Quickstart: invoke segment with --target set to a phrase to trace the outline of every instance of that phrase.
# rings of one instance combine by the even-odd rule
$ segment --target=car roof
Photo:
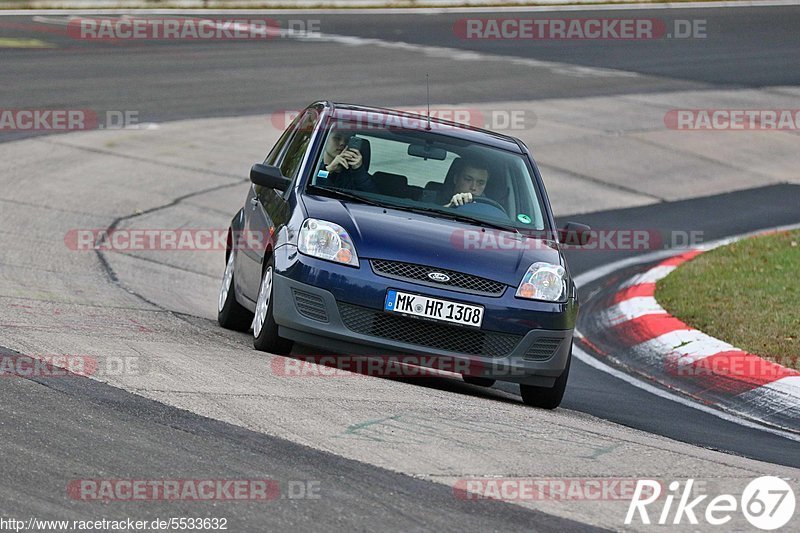
[[[483,144],[517,153],[523,153],[520,141],[513,137],[501,134],[488,130],[433,117],[431,117],[429,122],[449,126],[445,129],[435,129],[435,133],[446,135],[469,142],[473,142]],[[358,120],[363,113],[364,123],[368,123],[367,114],[373,115],[370,120],[374,120],[374,113],[386,117],[398,117],[419,119],[421,123],[427,123],[429,117],[416,113],[384,108],[336,102],[320,102],[332,110],[332,117],[337,118],[349,118]],[[408,125],[409,129],[426,130],[424,126],[415,127]],[[340,113],[344,110],[348,113]]]

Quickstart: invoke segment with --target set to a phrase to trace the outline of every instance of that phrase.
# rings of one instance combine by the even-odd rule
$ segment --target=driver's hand
[[[451,199],[451,201],[444,207],[456,207],[461,206],[474,201],[472,193],[456,193]]]

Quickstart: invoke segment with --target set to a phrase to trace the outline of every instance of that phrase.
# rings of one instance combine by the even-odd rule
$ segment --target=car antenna
[[[427,125],[426,130],[431,130],[430,115],[430,102],[429,79],[429,75],[430,74],[426,73],[426,87],[427,99],[426,97],[427,103]]]

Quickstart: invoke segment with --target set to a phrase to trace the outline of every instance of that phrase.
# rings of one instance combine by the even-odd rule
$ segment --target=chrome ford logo
[[[443,273],[437,272],[431,272],[426,275],[432,280],[438,282],[442,282],[442,283],[450,281],[450,277]]]

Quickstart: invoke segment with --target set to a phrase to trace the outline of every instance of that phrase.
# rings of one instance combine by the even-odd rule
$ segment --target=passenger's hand
[[[349,169],[350,167],[346,153],[346,151],[344,151],[336,156],[325,168],[330,172],[336,172],[342,169]]]
[[[363,162],[363,158],[359,150],[352,148],[348,148],[341,153],[344,155],[352,169],[356,169],[360,168]]]
[[[444,207],[456,207],[461,206],[474,201],[472,193],[457,193],[452,197],[450,202]]]

